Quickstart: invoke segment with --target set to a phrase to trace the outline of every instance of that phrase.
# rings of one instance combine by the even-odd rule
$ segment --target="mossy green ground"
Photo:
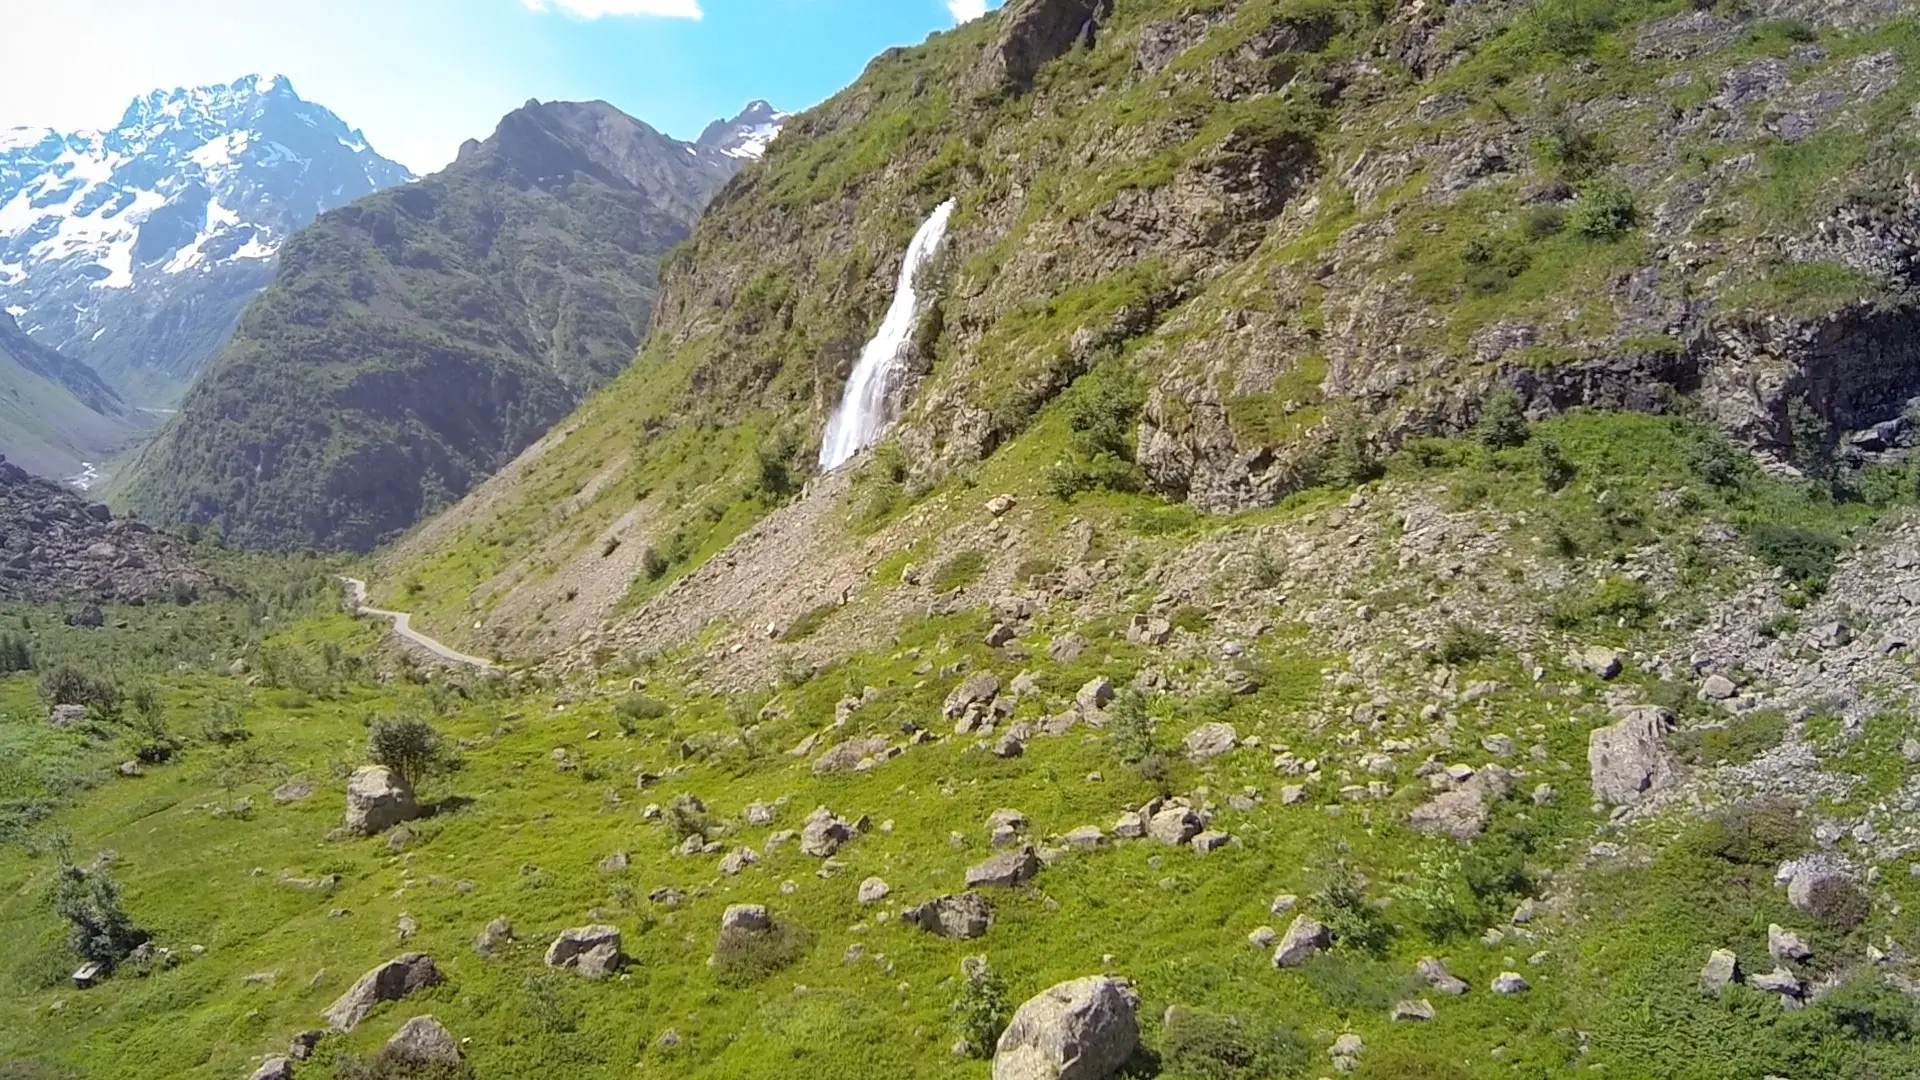
[[[1711,1000],[1695,984],[1708,949],[1727,945],[1759,964],[1768,921],[1803,925],[1761,867],[1721,858],[1682,817],[1607,837],[1651,859],[1582,866],[1602,819],[1587,809],[1585,734],[1596,718],[1532,682],[1507,652],[1462,661],[1461,679],[1497,678],[1507,689],[1460,713],[1454,758],[1480,764],[1479,736],[1499,731],[1547,747],[1529,776],[1559,788],[1554,806],[1502,802],[1489,833],[1469,849],[1412,833],[1405,813],[1428,794],[1404,760],[1386,800],[1340,803],[1330,776],[1300,805],[1283,805],[1266,750],[1244,749],[1202,767],[1178,757],[1181,737],[1214,718],[1337,769],[1351,752],[1318,716],[1326,680],[1345,666],[1283,618],[1252,649],[1260,692],[1149,698],[1170,770],[1154,779],[1120,761],[1106,734],[1082,726],[1003,761],[956,737],[917,747],[867,773],[822,777],[784,751],[831,723],[838,700],[876,688],[842,734],[942,728],[938,705],[967,670],[1034,671],[1055,709],[1096,673],[1123,681],[1148,662],[1184,682],[1210,667],[1129,645],[1116,622],[1037,626],[1025,639],[1036,658],[1014,663],[980,645],[988,618],[974,611],[910,622],[894,640],[777,690],[729,698],[692,689],[670,657],[649,672],[665,715],[623,724],[617,689],[583,700],[532,685],[377,682],[361,662],[377,634],[309,597],[258,642],[258,614],[241,604],[205,613],[237,620],[226,642],[181,635],[195,662],[127,654],[166,612],[126,612],[128,627],[50,633],[46,657],[130,656],[111,672],[163,686],[168,724],[191,741],[177,761],[122,779],[123,735],[50,732],[29,675],[0,681],[9,796],[45,799],[52,813],[1,849],[0,1062],[58,1077],[244,1077],[372,965],[408,949],[431,952],[449,980],[327,1043],[302,1076],[335,1076],[334,1052],[369,1053],[409,1017],[430,1011],[463,1038],[477,1076],[846,1077],[987,1076],[987,1064],[950,1055],[960,959],[986,954],[1019,1000],[1059,980],[1107,969],[1138,983],[1149,1050],[1163,1047],[1160,1013],[1177,1004],[1291,1029],[1310,1049],[1310,1077],[1339,1032],[1365,1037],[1361,1076],[1558,1078],[1594,1066],[1630,1077],[1895,1077],[1914,1051],[1911,1026],[1847,1034],[1847,1014],[1820,1006],[1792,1015],[1745,989]],[[1744,472],[1720,488],[1699,481],[1714,455],[1684,421],[1592,415],[1535,427],[1564,450],[1577,478],[1551,499],[1575,550],[1553,555],[1546,513],[1513,540],[1516,560],[1564,557],[1595,571],[1639,544],[1681,544],[1700,521],[1756,517],[1860,525],[1900,499],[1833,501]],[[993,894],[996,923],[978,942],[943,941],[881,915],[962,887],[963,868],[988,856],[985,819],[1001,806],[1024,811],[1037,838],[1113,819],[1160,788],[1213,800],[1237,844],[1207,856],[1141,841],[1063,857],[1024,889]],[[402,712],[430,717],[463,747],[464,767],[423,790],[440,808],[398,852],[382,838],[335,840],[346,774],[364,759],[367,719]],[[56,836],[82,861],[108,849],[130,913],[185,959],[178,967],[77,992],[63,981],[74,965],[46,897]],[[1378,954],[1338,953],[1298,971],[1276,971],[1246,933],[1290,919],[1267,911],[1276,893],[1297,893],[1305,911],[1329,915],[1315,895],[1342,862],[1360,872],[1395,933]],[[1345,497],[1325,490],[1289,507],[1219,522],[1135,496],[1100,492],[1057,505],[1123,541],[1177,548],[1200,533],[1286,520]],[[1417,446],[1389,469],[1449,486],[1463,507],[1525,502],[1537,450]],[[708,965],[721,910],[735,902],[766,903],[808,940],[799,962],[747,987],[725,986]],[[596,983],[545,970],[539,955],[558,929],[598,920],[619,925],[633,963],[619,979]],[[673,855],[677,837],[642,812],[686,793],[704,800],[725,850],[750,845],[762,859],[736,878],[717,872],[717,856]],[[1809,928],[1823,957],[1858,956],[1868,942],[1915,935],[1913,883],[1891,875],[1866,926],[1844,933]],[[790,843],[769,852],[767,833],[796,827],[817,804],[875,826],[842,849],[831,872]],[[1551,902],[1535,940],[1484,944],[1479,935],[1534,893]],[[1422,994],[1411,968],[1425,954],[1441,955],[1475,990],[1460,1000]],[[223,747],[192,737],[221,701],[236,707],[252,738]],[[1090,652],[1068,666],[1038,658],[1047,634],[1071,627],[1095,639]],[[233,646],[272,660],[272,684],[253,687],[224,672]],[[494,960],[469,948],[482,926],[504,915],[519,940]],[[1435,1000],[1431,1024],[1390,1023],[1387,1007],[1407,995]],[[1521,970],[1534,989],[1514,998],[1487,993],[1492,975]],[[269,793],[294,776],[317,782],[312,798],[282,806]],[[771,829],[744,825],[746,804],[786,799]],[[854,891],[871,874],[892,885],[887,903],[861,908]],[[1728,583],[1731,567],[1702,567],[1699,602]],[[342,878],[326,893],[282,883],[281,875]],[[648,900],[663,885],[689,894],[678,910]],[[1612,631],[1643,645],[1657,632],[1652,621]],[[618,875],[597,868],[615,850],[632,858]],[[1263,797],[1251,811],[1225,805],[1248,788]],[[420,929],[402,946],[395,925],[405,912]],[[1702,493],[1689,501],[1656,498],[1679,486]],[[1553,679],[1603,689],[1555,666]]]

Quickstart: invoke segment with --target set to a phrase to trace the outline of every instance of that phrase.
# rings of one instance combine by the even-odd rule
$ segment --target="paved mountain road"
[[[462,653],[411,627],[409,613],[374,608],[366,605],[367,585],[360,579],[342,576],[341,580],[347,585],[349,609],[355,614],[391,619],[394,632],[403,639],[424,649],[444,660],[484,671],[494,670],[496,666],[492,661]]]

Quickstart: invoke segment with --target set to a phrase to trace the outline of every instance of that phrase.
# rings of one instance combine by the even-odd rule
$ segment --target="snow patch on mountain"
[[[739,115],[729,121],[716,121],[704,131],[695,144],[698,148],[740,160],[759,160],[764,154],[792,115],[775,109],[768,101],[756,100],[747,105]]]

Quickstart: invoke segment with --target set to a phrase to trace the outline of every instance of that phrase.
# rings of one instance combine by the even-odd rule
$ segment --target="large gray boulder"
[[[965,873],[966,886],[970,889],[984,886],[1015,887],[1023,884],[1037,874],[1041,868],[1041,863],[1031,846],[1024,845],[1019,848],[1001,854],[969,868]]]
[[[430,1014],[408,1020],[385,1044],[385,1053],[391,1057],[416,1064],[455,1063],[462,1059],[457,1039]]]
[[[958,720],[974,708],[983,708],[992,704],[1000,689],[999,679],[990,672],[979,672],[964,680],[943,702],[943,716],[949,720]]]
[[[1195,763],[1203,763],[1231,752],[1238,744],[1237,730],[1230,724],[1222,722],[1209,722],[1189,733],[1184,742],[1186,756]]]
[[[616,927],[604,923],[565,929],[550,945],[545,955],[545,962],[548,967],[570,968],[589,978],[601,978],[617,969],[621,960],[621,931]]]
[[[854,834],[849,825],[826,807],[822,806],[813,811],[806,820],[800,835],[800,848],[806,854],[821,858],[832,856],[837,852],[841,844],[851,839]]]
[[[1484,831],[1490,815],[1483,786],[1469,785],[1439,795],[1411,811],[1409,821],[1414,829],[1424,833],[1449,836],[1463,842],[1473,839]]]
[[[1198,814],[1188,807],[1180,806],[1170,806],[1155,813],[1147,824],[1147,832],[1150,837],[1162,843],[1174,846],[1184,845],[1204,829],[1204,823]]]
[[[367,765],[359,768],[352,775],[348,784],[345,828],[350,834],[373,835],[402,822],[417,818],[420,812],[412,790],[403,779],[385,766]]]
[[[1276,969],[1299,966],[1330,946],[1332,942],[1332,932],[1322,924],[1306,915],[1300,915],[1293,920],[1273,955],[1272,962]]]
[[[992,919],[992,909],[985,897],[977,893],[968,893],[939,897],[903,912],[904,920],[940,937],[958,940],[970,940],[984,935],[990,927]]]
[[[275,1055],[267,1058],[251,1076],[249,1080],[293,1080],[294,1072],[292,1062],[285,1056]]]
[[[325,1010],[323,1015],[333,1029],[343,1032],[349,1032],[380,1003],[400,1000],[421,989],[441,982],[443,977],[430,957],[423,953],[408,953],[389,961],[367,972]]]
[[[1132,1056],[1138,1044],[1137,995],[1125,981],[1107,976],[1091,976],[1057,984],[1026,1002],[1018,1009],[997,1043],[992,1068],[992,1080],[1107,1080]]]
[[[1666,738],[1672,727],[1672,714],[1663,708],[1647,706],[1632,709],[1618,723],[1596,729],[1590,735],[1588,755],[1593,792],[1596,799],[1610,806],[1622,806],[1636,802],[1646,793],[1665,787],[1674,780],[1674,771],[1666,749]]]

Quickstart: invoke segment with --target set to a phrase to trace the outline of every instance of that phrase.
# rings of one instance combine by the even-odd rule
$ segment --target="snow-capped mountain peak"
[[[791,115],[778,110],[765,100],[756,100],[748,103],[741,113],[729,121],[716,121],[708,126],[696,142],[697,147],[737,159],[756,160],[762,157]]]
[[[264,285],[269,262],[287,236],[324,211],[411,178],[407,169],[374,153],[364,136],[325,108],[301,99],[286,76],[254,73],[220,85],[154,91],[131,102],[113,129],[65,133],[39,128],[0,129],[0,306],[23,309],[22,325],[37,338],[110,373],[124,358],[165,368],[174,380],[191,375],[224,334],[225,326],[187,333],[179,348],[150,348],[129,339],[127,323],[194,318],[190,313],[166,310],[186,279],[227,276],[247,285],[216,286],[222,293],[244,292],[241,302]],[[134,359],[113,355],[117,342],[142,355]],[[239,307],[224,301],[216,306],[229,321]]]

